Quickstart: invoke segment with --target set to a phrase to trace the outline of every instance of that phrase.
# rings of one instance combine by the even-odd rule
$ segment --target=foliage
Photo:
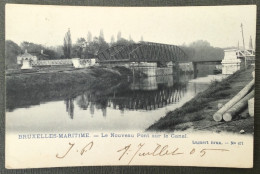
[[[26,41],[22,42],[19,46],[12,41],[6,41],[6,64],[8,68],[12,66],[17,66],[17,57],[19,53],[24,53],[26,49],[28,53],[33,53],[40,54],[42,50],[45,55],[48,55],[43,59],[63,59],[75,57],[86,59],[92,58],[97,56],[101,52],[111,46],[118,44],[123,45],[127,45],[135,42],[131,39],[131,35],[129,35],[129,40],[125,39],[121,37],[121,32],[119,31],[117,35],[117,42],[114,36],[111,37],[111,42],[107,43],[104,38],[104,34],[103,30],[100,30],[100,36],[92,38],[91,32],[87,32],[87,37],[86,39],[82,37],[78,38],[76,43],[72,45],[71,34],[69,29],[65,35],[64,40],[64,44],[56,46],[48,47],[38,44]]]
[[[201,40],[199,40],[194,42],[193,42],[187,46],[185,45],[180,46],[180,47],[187,55],[191,61],[195,61],[212,60],[222,60],[224,56],[224,51],[222,48],[212,47],[209,42]]]
[[[42,44],[37,44],[30,42],[25,41],[23,42],[22,42],[20,46],[23,51],[23,53],[24,53],[26,49],[28,53],[40,53],[42,49],[43,50],[44,50],[44,46],[40,45]]]
[[[100,30],[99,41],[101,42],[105,41],[104,38],[104,33],[102,29]]]
[[[77,57],[82,58],[83,53],[86,41],[85,39],[81,37],[82,38],[78,38],[76,44],[75,43],[72,47],[72,57]]]
[[[70,31],[69,29],[65,35],[64,39],[64,43],[63,48],[65,58],[71,58],[72,48],[72,43]]]
[[[30,42],[25,41],[20,44],[20,46],[14,42],[10,40],[6,40],[5,43],[5,50],[6,68],[10,69],[17,68],[18,68],[17,61],[17,57],[19,54],[23,54],[26,49],[28,53],[35,54],[37,56],[41,54],[41,50],[43,50],[43,54],[46,55],[47,55],[46,58],[51,59],[60,59],[63,53],[62,48],[62,46],[52,47],[46,47],[42,45]]]
[[[121,40],[122,36],[121,38],[121,31],[119,31],[117,35],[117,41]]]
[[[46,55],[48,55],[48,58],[51,59],[60,59],[60,55],[55,51],[51,49],[47,48],[45,48],[43,53]]]
[[[132,43],[134,43],[134,41],[130,41],[123,38],[121,38],[121,39],[116,42],[117,43],[112,44],[112,46],[115,45],[119,44],[120,45],[128,45]]]
[[[114,34],[113,36],[112,34],[110,44],[114,44],[115,42]]]
[[[88,43],[92,42],[92,35],[90,31],[88,31],[87,37],[87,41]]]
[[[98,37],[92,37],[91,31],[88,31],[86,39],[82,37],[78,38],[76,43],[72,45],[70,29],[66,32],[64,39],[64,43],[63,46],[47,47],[38,44],[26,42],[26,41],[21,44],[21,49],[17,48],[18,51],[27,49],[29,53],[35,52],[36,53],[40,53],[41,50],[44,50],[44,54],[48,55],[50,59],[57,59],[77,57],[80,58],[87,59],[95,57],[101,52],[111,46],[117,45],[128,45],[134,43],[134,42],[130,34],[128,40],[122,37],[120,30],[117,34],[117,41],[114,36],[111,36],[111,40],[109,44],[104,38],[104,33],[102,28]],[[222,60],[224,56],[224,51],[220,48],[212,47],[209,42],[201,40],[192,43],[188,45],[183,45],[179,47],[188,55],[190,61],[217,60]],[[143,36],[141,36],[141,41],[143,41]],[[12,62],[15,63],[14,59]],[[17,55],[17,53],[14,54]],[[15,57],[17,56],[12,56]]]
[[[16,66],[17,62],[17,57],[21,52],[22,51],[20,47],[17,44],[10,40],[7,40],[5,43],[5,57],[6,67],[9,68],[14,68]]]
[[[49,58],[52,59],[61,59],[62,55],[64,58],[63,51],[63,46],[61,45],[56,46],[46,47],[46,50],[44,50],[44,54],[50,55],[49,56]],[[49,54],[47,50],[51,50],[51,51],[55,52],[55,57],[52,57],[52,53]]]

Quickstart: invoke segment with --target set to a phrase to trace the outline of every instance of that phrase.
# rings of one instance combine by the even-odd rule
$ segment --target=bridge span
[[[109,66],[124,66],[130,68],[134,70],[138,70],[144,73],[149,76],[153,76],[168,75],[173,73],[173,67],[180,62],[188,62],[188,57],[184,51],[179,47],[175,45],[171,45],[158,43],[148,42],[138,42],[140,43],[135,43],[124,45],[115,45],[107,49],[102,51],[98,54],[98,58],[97,62],[104,65]]]
[[[98,54],[99,62],[123,62],[121,61],[128,62],[175,62],[188,61],[188,57],[184,51],[179,47],[175,45],[171,45],[158,43],[148,42],[138,42],[140,43],[136,43],[124,45],[115,45],[107,49],[102,51]]]
[[[175,45],[163,44],[159,43],[147,42],[138,42],[140,43],[135,43],[123,45],[115,45],[98,53],[98,58],[97,62],[104,65],[109,66],[124,66],[129,68],[141,70],[141,71],[149,76],[168,75],[173,73],[173,67],[176,67],[176,64],[183,64],[179,68],[185,67],[183,71],[186,71],[187,68],[190,71],[194,71],[195,77],[197,76],[197,64],[220,64],[221,60],[197,61],[191,61],[188,57],[186,53],[179,47]]]

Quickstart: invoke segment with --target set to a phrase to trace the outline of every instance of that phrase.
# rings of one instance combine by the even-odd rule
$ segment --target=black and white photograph
[[[118,165],[135,164],[144,165],[155,164],[151,162],[141,162],[141,152],[146,147],[140,145],[133,157],[134,148],[121,143],[135,139],[153,142],[155,137],[167,142],[168,137],[175,139],[184,143],[189,142],[192,146],[209,145],[208,153],[202,149],[198,155],[201,159],[206,155],[213,155],[212,149],[219,152],[215,159],[225,158],[224,154],[232,158],[229,153],[237,153],[225,147],[235,147],[242,152],[250,149],[247,162],[244,167],[250,167],[253,162],[254,108],[255,86],[256,12],[256,5],[177,7],[107,7],[6,4],[5,11],[5,61],[6,83],[6,152],[10,168],[20,168],[92,165],[117,165],[112,159],[111,163],[98,162],[98,158],[90,163],[79,161],[75,162],[69,155],[73,156],[76,145],[67,140],[87,139],[91,143],[86,146],[89,154],[95,146],[95,138],[107,145],[112,137],[116,144],[123,144],[116,149]],[[71,159],[63,163],[47,162],[48,154],[45,163],[33,164],[34,154],[47,143],[64,141],[64,148],[48,149],[56,160]],[[25,158],[22,151],[20,155],[12,152],[16,144],[26,148],[26,142],[30,145],[33,153]],[[158,150],[159,156],[168,155],[164,145],[150,146],[154,157]],[[205,166],[200,162],[193,162],[188,156],[188,160],[177,163],[164,163],[168,165]],[[205,165],[218,167],[224,165],[207,159]],[[186,154],[186,152],[181,152],[168,148],[173,154]],[[226,166],[239,167],[242,160]],[[197,155],[197,151],[190,148],[187,153]],[[20,163],[16,162],[24,158],[28,159]],[[140,153],[138,162],[136,153]],[[119,163],[128,158],[125,163]],[[235,140],[230,141],[233,135]],[[236,139],[242,139],[239,143]]]

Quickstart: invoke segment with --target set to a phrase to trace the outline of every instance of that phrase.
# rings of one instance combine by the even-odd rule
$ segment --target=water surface
[[[131,83],[118,85],[113,88],[101,91],[93,89],[80,91],[78,95],[71,97],[56,97],[60,95],[55,94],[53,98],[49,97],[41,100],[41,96],[37,97],[34,95],[28,95],[28,98],[24,98],[20,101],[13,101],[14,104],[11,109],[7,109],[6,116],[7,125],[6,126],[8,132],[42,132],[99,131],[143,131],[165,114],[181,106],[200,92],[204,91],[209,85],[209,83],[201,82],[192,79],[193,75],[183,75],[178,77],[170,76],[151,77],[143,79],[134,79]]]

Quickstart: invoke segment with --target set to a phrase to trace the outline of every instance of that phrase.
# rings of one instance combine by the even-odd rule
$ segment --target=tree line
[[[197,61],[216,60],[222,60],[224,57],[224,48],[212,47],[208,41],[201,40],[199,40],[192,43],[188,45],[182,44],[184,45],[179,46],[186,54],[188,57],[190,61]]]
[[[115,38],[116,37],[112,36],[111,37],[110,43],[106,42],[104,38],[104,33],[102,29],[101,29],[98,37],[92,37],[92,36],[91,32],[88,32],[87,37],[87,38],[82,37],[78,38],[75,44],[72,44],[70,30],[68,30],[66,34],[65,33],[63,48],[64,54],[62,58],[68,58],[77,57],[81,58],[86,59],[94,57],[104,50],[107,49],[112,46],[118,44],[124,45],[132,43],[135,43],[130,34],[128,40],[122,37],[120,30],[117,34],[117,39],[115,42]],[[141,37],[141,40],[143,40],[143,37]]]
[[[25,41],[19,45],[14,42],[10,40],[6,41],[5,49],[6,53],[6,66],[9,67],[15,66],[17,63],[17,56],[25,52],[26,49],[28,53],[41,53],[42,49],[45,56],[44,59],[66,59],[76,57],[80,58],[85,59],[96,57],[98,53],[110,47],[118,44],[125,45],[135,43],[130,34],[128,39],[123,38],[120,30],[117,34],[117,37],[111,36],[111,39],[109,43],[104,39],[104,34],[103,30],[100,30],[99,36],[92,37],[91,31],[87,33],[86,38],[82,37],[78,38],[75,44],[72,44],[70,29],[65,33],[63,45],[59,45],[54,47],[47,47],[40,44],[33,43]],[[212,47],[208,41],[198,40],[188,45],[182,44],[184,45],[179,46],[187,55],[191,61],[196,60],[219,60],[223,59],[224,55],[223,48]],[[141,37],[140,41],[143,41],[143,37]]]
[[[20,45],[10,40],[5,40],[5,48],[6,68],[17,68],[17,56],[24,53],[26,49],[28,53],[33,54],[37,54],[39,55],[42,51],[45,56],[44,59],[48,59],[52,60],[57,59],[66,59],[75,57],[79,57],[85,59],[92,58],[96,56],[99,52],[104,50],[114,45],[119,44],[125,44],[134,43],[134,42],[130,34],[128,40],[122,37],[121,31],[117,32],[117,37],[111,36],[111,40],[110,43],[106,42],[104,38],[104,33],[101,29],[98,37],[96,36],[92,37],[91,32],[88,32],[86,38],[82,37],[78,38],[75,44],[72,44],[70,29],[65,33],[63,45],[54,46],[48,47],[43,45],[30,42],[26,41],[22,42]],[[141,41],[143,41],[143,37],[141,37]]]

